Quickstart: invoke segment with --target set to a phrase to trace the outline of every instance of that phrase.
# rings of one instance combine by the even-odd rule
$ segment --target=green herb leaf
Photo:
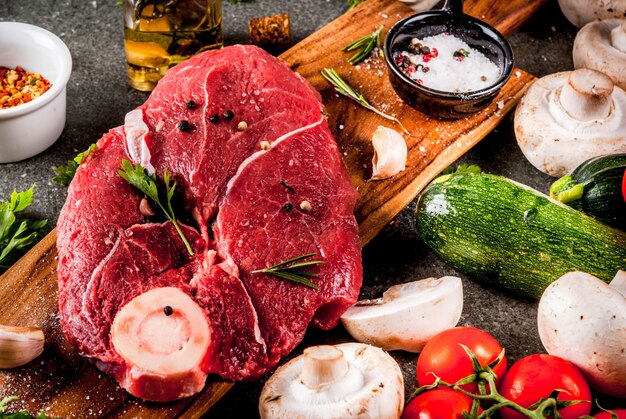
[[[20,411],[15,413],[5,413],[9,403],[19,399],[16,395],[3,398],[0,402],[0,419],[33,419],[31,418],[40,419],[50,419],[44,413],[40,413],[36,416],[32,415],[32,414],[25,410]]]
[[[359,51],[349,59],[349,64],[355,65],[367,58],[376,47],[380,47],[382,30],[384,26],[380,25],[374,32],[356,40],[344,48],[343,51],[348,52],[356,50]]]
[[[195,255],[186,237],[180,228],[171,203],[175,191],[176,183],[170,184],[170,174],[166,171],[163,176],[163,181],[165,188],[166,204],[164,205],[160,197],[156,175],[149,176],[141,165],[134,165],[129,161],[124,158],[117,173],[130,184],[142,192],[161,209],[164,215],[173,225],[184,243],[186,248],[190,255]]]
[[[96,149],[96,144],[91,144],[88,149],[83,152],[79,153],[75,158],[67,162],[67,167],[54,167],[53,170],[58,176],[53,177],[53,181],[63,185],[68,186],[74,177],[78,167],[91,152]]]
[[[263,269],[252,271],[251,274],[264,273],[269,274],[274,276],[304,285],[317,290],[318,286],[311,282],[307,277],[317,277],[316,273],[298,270],[299,269],[324,263],[324,261],[318,260],[301,261],[316,255],[316,253],[308,253],[276,264],[270,267]]]
[[[42,238],[47,221],[41,220],[18,219],[17,214],[23,211],[32,204],[33,200],[34,184],[30,189],[19,193],[15,191],[11,194],[10,201],[0,202],[0,274],[7,270],[11,265],[30,249],[30,247]]]
[[[130,184],[142,192],[155,203],[161,206],[156,181],[157,183],[156,176],[148,176],[144,168],[140,165],[135,166],[128,160],[124,159],[120,165],[121,169],[118,169],[118,174]],[[162,207],[163,211],[167,213],[166,209]]]
[[[349,10],[353,9],[365,1],[366,0],[348,0],[348,10]]]
[[[352,88],[349,84],[344,81],[334,69],[324,68],[321,73],[324,78],[334,87],[336,92],[353,100],[367,109],[376,113],[386,119],[391,120],[399,124],[407,135],[409,133],[397,118],[384,113],[369,103],[364,96]]]

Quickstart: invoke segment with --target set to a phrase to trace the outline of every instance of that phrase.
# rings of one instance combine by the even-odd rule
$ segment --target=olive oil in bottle
[[[125,0],[124,5],[125,29],[125,48],[129,82],[132,88],[143,91],[151,91],[169,68],[202,51],[223,47],[222,16],[221,0]]]

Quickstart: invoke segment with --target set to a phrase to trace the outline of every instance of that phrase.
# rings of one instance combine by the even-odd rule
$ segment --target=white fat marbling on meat
[[[149,175],[153,175],[155,170],[151,163],[151,154],[147,142],[147,137],[150,131],[143,118],[143,113],[142,109],[138,108],[126,114],[125,118],[124,127],[128,155],[134,163],[140,165],[147,170]]]
[[[229,181],[227,184],[227,188],[224,196],[228,195],[233,184],[238,178],[245,167],[253,161],[268,151],[266,150],[261,150],[252,154],[247,158],[240,164],[236,173]],[[309,125],[296,129],[284,134],[270,143],[272,147],[277,145],[286,139],[298,134],[298,133],[306,131],[315,127],[315,126],[319,125],[325,120],[322,115],[319,120]]]

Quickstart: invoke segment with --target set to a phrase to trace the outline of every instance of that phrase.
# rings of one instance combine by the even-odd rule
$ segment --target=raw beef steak
[[[357,196],[325,120],[318,93],[301,77],[261,49],[250,46],[234,46],[198,55],[167,72],[145,104],[127,114],[125,124],[106,133],[77,171],[58,221],[58,272],[60,321],[67,339],[102,370],[114,376],[126,390],[145,400],[168,401],[200,392],[208,374],[217,374],[228,380],[254,380],[269,371],[300,342],[309,323],[326,330],[335,326],[344,310],[356,301],[361,283],[360,243],[353,209]],[[172,223],[150,215],[143,195],[117,174],[123,159],[139,164],[160,180],[167,171],[176,183],[187,223],[179,222],[194,251],[191,256]],[[325,263],[304,268],[317,289],[257,271],[310,252]]]

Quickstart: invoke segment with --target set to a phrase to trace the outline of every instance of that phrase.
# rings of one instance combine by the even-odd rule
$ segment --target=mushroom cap
[[[577,34],[574,42],[573,51],[573,59],[575,68],[588,68],[601,71],[612,78],[616,85],[623,89],[626,89],[626,45],[622,45],[622,42],[626,43],[626,20],[622,19],[609,19],[587,23]]]
[[[558,0],[559,5],[566,18],[575,26],[579,28],[592,21],[598,19],[603,19],[626,16],[626,0]]]
[[[350,418],[400,418],[404,405],[404,386],[402,372],[394,359],[381,349],[370,345],[355,343],[347,343],[332,346],[308,347],[305,354],[293,359],[276,370],[264,385],[259,401],[259,410],[261,418],[305,418],[309,419]],[[337,362],[335,349],[340,351],[347,364],[346,374],[335,381],[325,384],[307,385],[308,379],[302,376],[306,367],[305,357],[310,356],[314,353],[317,359],[327,357],[329,362]]]
[[[372,344],[386,350],[404,350],[418,353],[433,336],[444,330],[455,326],[460,318],[463,306],[463,291],[461,278],[447,276],[440,278],[429,278],[392,286],[379,299],[360,301],[354,306],[349,308],[341,317],[341,322],[347,330],[357,341]]]
[[[569,272],[548,286],[541,298],[538,308],[538,330],[543,345],[549,354],[561,357],[575,364],[584,374],[591,387],[603,393],[618,397],[626,397],[626,298],[617,290],[593,276],[582,272]]]
[[[563,176],[572,171],[585,160],[600,155],[626,152],[626,92],[618,87],[613,88],[613,82],[608,76],[591,69],[580,69],[573,71],[556,73],[542,78],[531,85],[522,99],[515,112],[514,128],[517,141],[526,158],[538,169],[552,176]]]

